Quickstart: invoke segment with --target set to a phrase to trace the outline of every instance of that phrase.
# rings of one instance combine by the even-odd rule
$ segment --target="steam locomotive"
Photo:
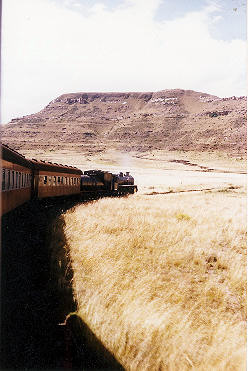
[[[99,170],[90,170],[82,172],[81,170],[75,167],[33,159],[28,159],[16,151],[6,145],[2,144],[2,182],[1,213],[2,215],[12,210],[22,204],[32,199],[38,199],[62,196],[78,195],[84,198],[95,195],[114,196],[133,193],[137,191],[137,187],[134,183],[134,179],[129,172],[116,174],[110,172]]]

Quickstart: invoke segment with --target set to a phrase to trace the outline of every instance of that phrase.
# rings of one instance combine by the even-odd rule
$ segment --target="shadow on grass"
[[[62,199],[58,200],[46,200],[30,202],[4,216],[2,220],[1,253],[1,370],[14,369],[52,370],[57,369],[122,369],[112,356],[101,345],[87,326],[77,320],[80,325],[75,327],[74,319],[68,317],[67,326],[58,325],[65,321],[66,315],[77,308],[73,300],[71,283],[72,277],[68,255],[64,248],[62,217],[58,218],[61,214],[78,203],[78,199]],[[51,236],[56,232],[56,228],[59,233],[51,245]],[[80,327],[82,329],[80,341],[75,342],[78,337]],[[99,344],[92,347],[92,343]]]

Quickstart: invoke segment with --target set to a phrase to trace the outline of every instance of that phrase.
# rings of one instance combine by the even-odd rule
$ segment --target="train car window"
[[[6,169],[5,172],[5,189],[8,190],[9,188],[9,181],[8,176],[9,170]]]
[[[54,185],[56,185],[56,176],[54,176]]]
[[[74,186],[76,183],[76,178],[74,178]]]
[[[18,188],[18,172],[16,172],[15,177],[16,175],[15,180],[16,180],[15,183],[15,188]]]
[[[2,190],[5,190],[6,189],[5,174],[5,169],[2,169]]]
[[[62,176],[61,178],[61,184],[63,184],[63,180],[64,180]]]
[[[47,176],[44,176],[44,184],[47,184]]]
[[[19,171],[18,176],[18,188],[21,188],[21,174]]]
[[[65,177],[65,185],[67,185],[67,177]]]
[[[9,190],[10,189],[14,188],[13,187],[12,179],[13,181],[12,175],[12,171],[10,170],[8,170],[8,175],[7,173],[8,178],[7,181]]]
[[[58,176],[58,184],[60,184],[60,176]]]
[[[10,170],[7,170],[7,176],[6,189],[10,189]]]
[[[12,177],[11,184],[13,190],[15,187],[15,171],[12,171]]]

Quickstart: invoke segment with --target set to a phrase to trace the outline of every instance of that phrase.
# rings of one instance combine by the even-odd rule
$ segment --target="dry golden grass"
[[[127,370],[245,370],[246,334],[245,328],[246,310],[246,244],[245,195],[227,191],[213,193],[165,195],[148,196],[139,194],[122,199],[105,199],[85,205],[81,205],[64,215],[65,225],[65,234],[74,272],[73,287],[78,306],[78,313],[102,342],[115,356]]]

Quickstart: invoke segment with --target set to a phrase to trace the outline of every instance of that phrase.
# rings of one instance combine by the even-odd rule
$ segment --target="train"
[[[2,161],[2,171],[1,176],[2,180],[1,205],[1,216],[11,211],[26,202],[35,199],[41,199],[57,197],[65,197],[77,195],[84,199],[91,197],[101,196],[116,196],[132,194],[138,191],[137,185],[134,184],[134,179],[129,172],[115,174],[107,171],[99,170],[91,170],[83,171],[75,167],[36,159],[28,159],[7,145],[1,143]]]

